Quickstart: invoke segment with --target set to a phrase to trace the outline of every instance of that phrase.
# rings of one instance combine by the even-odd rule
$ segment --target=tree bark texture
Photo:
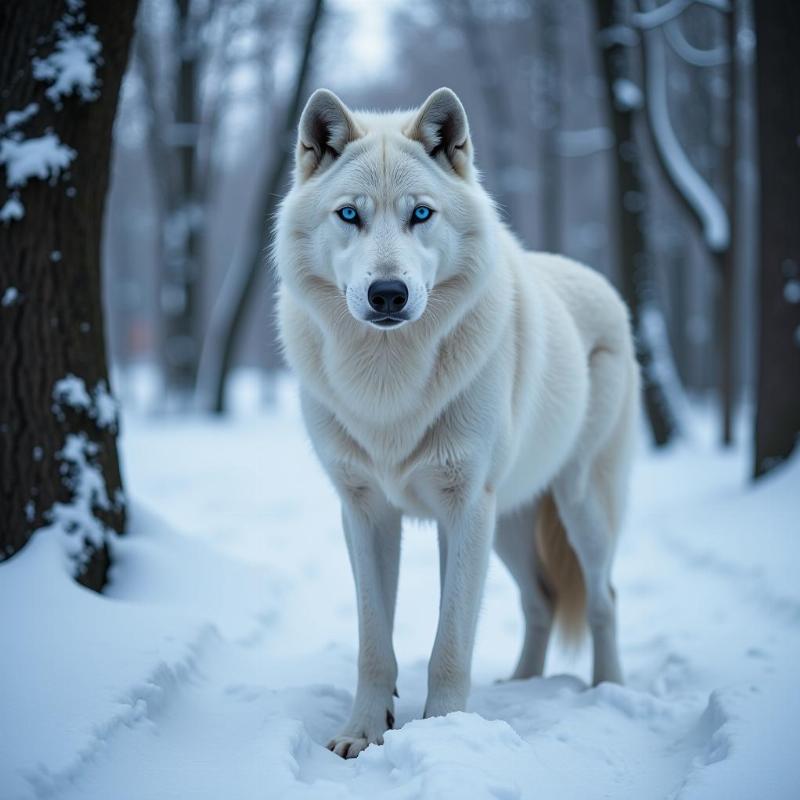
[[[126,66],[137,0],[86,0],[5,0],[0,6],[0,121],[5,120],[0,139],[17,143],[54,133],[75,156],[60,173],[29,178],[25,184],[13,188],[10,162],[1,169],[0,205],[10,199],[24,205],[24,216],[0,223],[0,502],[0,560],[19,552],[36,530],[54,521],[57,504],[71,505],[80,491],[87,497],[88,520],[104,531],[124,532],[126,513],[118,461],[116,415],[109,391],[101,296],[100,257],[101,227],[108,183],[113,126],[120,84]],[[97,64],[97,80],[92,98],[77,91],[56,97],[49,81],[34,78],[34,60],[55,53],[64,30],[77,34],[92,32],[102,48]],[[92,545],[78,520],[67,525],[77,542],[86,544],[75,572],[83,583],[99,590],[104,582],[109,553],[104,539]],[[81,486],[75,447],[83,460],[104,483],[104,487]],[[38,106],[25,122],[9,126],[7,114],[29,108]],[[57,384],[69,376],[74,391],[58,395]]]
[[[787,458],[795,448],[800,434],[800,137],[800,61],[797,54],[797,43],[800,39],[800,5],[793,0],[754,3],[757,56],[756,72],[759,164],[760,174],[760,241],[759,245],[760,309],[756,403],[754,476],[759,477]]]

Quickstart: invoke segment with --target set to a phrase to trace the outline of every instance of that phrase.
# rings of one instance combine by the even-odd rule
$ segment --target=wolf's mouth
[[[369,319],[368,322],[382,328],[390,328],[401,324],[407,320],[403,317],[387,316]]]

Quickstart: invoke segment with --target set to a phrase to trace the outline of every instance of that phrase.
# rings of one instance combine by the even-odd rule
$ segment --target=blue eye
[[[412,216],[411,224],[419,223],[428,221],[431,217],[434,211],[428,207],[423,205],[419,205],[414,210]]]
[[[350,206],[344,206],[336,212],[343,221],[353,224],[357,224],[359,220],[358,213],[354,207]]]

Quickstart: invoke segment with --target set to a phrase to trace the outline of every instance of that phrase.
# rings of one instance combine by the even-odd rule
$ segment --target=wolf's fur
[[[526,252],[502,223],[475,173],[466,114],[455,94],[445,88],[432,94],[417,112],[382,114],[352,113],[331,93],[321,89],[311,97],[300,121],[295,179],[277,220],[274,258],[280,275],[279,316],[286,356],[300,379],[304,418],[316,452],[341,496],[343,525],[356,584],[359,627],[358,684],[351,718],[330,746],[341,755],[354,756],[391,726],[397,668],[392,642],[402,514],[432,519],[438,523],[441,585],[439,624],[429,667],[427,717],[464,708],[481,593],[492,542],[519,585],[527,632],[514,678],[541,674],[554,613],[573,633],[587,621],[594,641],[594,680],[621,680],[610,568],[624,505],[638,402],[638,375],[625,306],[602,276],[556,255]],[[407,322],[386,331],[369,322],[368,286],[377,279],[400,279],[408,286]],[[430,221],[411,226],[411,214],[418,203],[434,210]],[[361,225],[348,224],[335,213],[345,204],[358,210]]]

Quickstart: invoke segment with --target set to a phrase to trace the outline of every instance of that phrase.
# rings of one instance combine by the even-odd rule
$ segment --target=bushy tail
[[[536,548],[545,581],[549,589],[553,592],[555,605],[555,620],[564,643],[571,647],[578,647],[586,630],[585,608],[586,596],[583,574],[575,553],[569,542],[555,502],[551,494],[547,493],[539,500],[536,528]]]

